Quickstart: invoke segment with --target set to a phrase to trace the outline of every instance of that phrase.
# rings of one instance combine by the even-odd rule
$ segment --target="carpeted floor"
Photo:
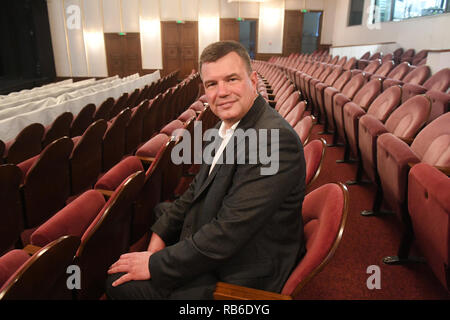
[[[314,299],[341,300],[354,299],[375,300],[379,299],[388,300],[409,300],[450,299],[450,295],[437,280],[428,266],[424,263],[391,266],[383,264],[382,258],[388,255],[396,255],[401,235],[401,223],[395,215],[388,215],[381,217],[364,217],[360,215],[360,210],[371,209],[376,187],[372,184],[348,186],[350,199],[349,214],[340,245],[330,263],[302,289],[299,299]],[[344,147],[328,147],[320,175],[307,191],[308,192],[326,183],[333,182],[343,182],[354,179],[357,167],[356,163],[337,164],[335,160],[343,158]],[[380,289],[368,289],[367,281],[374,271],[367,272],[368,266],[378,266],[380,271]],[[323,125],[315,124],[310,139],[324,138],[331,144],[331,135],[318,135],[322,130]],[[416,248],[412,250],[420,255]]]

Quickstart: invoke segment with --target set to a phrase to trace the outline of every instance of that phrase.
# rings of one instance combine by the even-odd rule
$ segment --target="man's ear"
[[[255,89],[257,88],[258,79],[257,77],[257,73],[256,71],[252,71],[250,75],[250,78]]]

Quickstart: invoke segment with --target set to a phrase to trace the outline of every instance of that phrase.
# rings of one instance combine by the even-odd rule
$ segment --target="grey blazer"
[[[273,175],[261,175],[261,168],[265,166],[259,160],[255,165],[247,161],[243,164],[233,163],[216,164],[208,176],[210,166],[204,164],[185,193],[178,199],[171,203],[162,203],[155,208],[156,221],[152,228],[165,242],[167,247],[151,256],[149,260],[149,267],[153,284],[165,289],[175,291],[179,290],[188,293],[184,298],[212,298],[211,294],[217,280],[270,291],[280,292],[291,271],[305,252],[301,212],[302,202],[304,197],[305,163],[302,145],[295,130],[259,95],[251,108],[238,124],[236,129],[279,129],[279,163],[278,172]],[[246,142],[244,138],[233,144],[235,148]],[[232,144],[228,143],[224,154]],[[273,143],[268,133],[269,143]],[[200,282],[195,279],[207,279]]]

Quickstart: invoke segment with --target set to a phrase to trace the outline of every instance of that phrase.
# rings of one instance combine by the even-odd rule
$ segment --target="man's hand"
[[[151,277],[149,269],[149,258],[154,252],[145,251],[143,252],[136,252],[124,254],[120,256],[119,260],[112,264],[107,273],[110,274],[121,272],[127,273],[120,278],[111,284],[115,287],[123,283],[133,280],[147,280]]]

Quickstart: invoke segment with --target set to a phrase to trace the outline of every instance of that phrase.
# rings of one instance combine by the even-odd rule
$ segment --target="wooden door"
[[[116,75],[123,77],[137,73],[142,73],[142,63],[141,56],[140,37],[139,33],[128,33],[125,35],[120,35],[116,33],[104,33],[105,44],[105,48],[107,55],[108,76],[112,76]]]
[[[286,10],[285,13],[284,29],[283,44],[283,56],[287,56],[292,53],[300,53],[301,51],[302,38],[303,22],[303,14],[301,11],[293,10]]]
[[[179,23],[166,21],[161,23],[161,28],[163,51],[163,70],[162,74],[166,75],[176,70],[180,70],[179,77],[181,78],[185,78],[191,73],[192,69],[198,70],[198,22],[191,22]]]
[[[239,22],[235,19],[220,19],[220,40],[234,40],[238,42],[239,42],[240,38],[239,32],[240,28]]]

